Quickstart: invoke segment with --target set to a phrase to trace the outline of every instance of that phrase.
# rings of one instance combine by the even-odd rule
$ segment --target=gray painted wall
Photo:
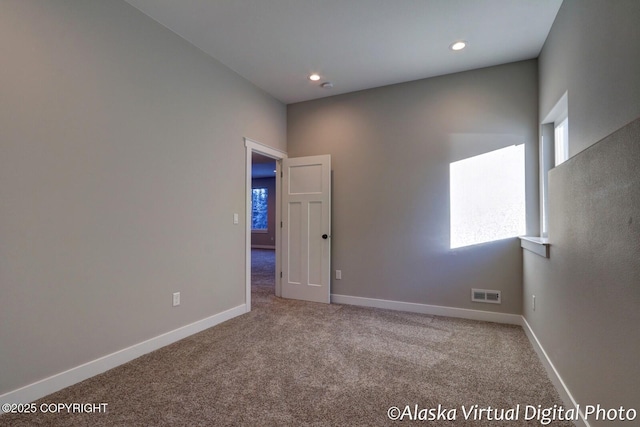
[[[529,230],[537,230],[537,61],[532,60],[288,105],[287,109],[288,153],[291,157],[324,154],[332,155],[333,182],[332,221],[332,269],[342,269],[343,280],[332,280],[332,293],[346,295],[520,314],[522,298],[522,255],[518,239],[514,238],[453,250],[449,249],[449,163],[514,144],[526,144],[528,153],[527,176],[528,192],[534,195],[527,207]],[[472,303],[469,296],[472,287],[502,290],[503,305]]]
[[[539,112],[541,121],[568,90],[570,157],[600,140],[638,117],[640,110],[640,31],[638,20],[640,14],[640,2],[636,0],[564,0],[539,58],[539,71],[540,85]]]
[[[638,409],[640,373],[636,359],[640,351],[639,329],[640,285],[637,218],[639,213],[637,180],[638,162],[638,123],[634,140],[628,141],[623,156],[634,156],[635,165],[629,168],[613,153],[588,150],[550,173],[550,224],[551,258],[546,260],[528,252],[524,252],[524,314],[575,399],[582,404],[601,404],[617,408],[621,405]],[[640,115],[640,26],[640,1],[611,1],[565,0],[561,8],[540,56],[540,118],[544,117],[563,93],[568,90],[570,154],[574,156]],[[531,295],[536,295],[537,309],[532,311]],[[608,425],[601,422],[592,422],[591,426]],[[623,185],[634,185],[625,190]]]
[[[282,150],[286,149],[286,109],[283,105],[126,3],[119,1],[40,1],[4,0],[0,6],[0,50],[3,54],[0,76],[0,290],[0,394],[28,384],[244,303],[245,211],[245,136]],[[182,306],[171,308],[171,295],[175,290],[182,293]],[[240,213],[241,224],[233,226],[233,213]]]

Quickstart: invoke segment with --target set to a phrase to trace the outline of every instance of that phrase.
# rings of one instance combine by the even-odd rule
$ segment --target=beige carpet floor
[[[441,407],[458,410],[456,421],[417,422],[423,425],[440,426],[540,426],[538,420],[525,421],[521,412],[519,420],[505,422],[464,420],[461,406],[469,407],[510,409],[519,404],[549,407],[563,405],[521,328],[513,326],[342,305],[327,305],[278,299],[268,285],[254,287],[252,311],[44,398],[37,402],[108,402],[108,413],[1,415],[0,426],[15,426],[356,426],[413,425],[410,421],[391,421],[387,416],[388,408],[418,405],[420,409]],[[551,426],[571,426],[571,422],[552,422]]]
[[[266,293],[275,293],[275,251],[267,249],[252,249],[251,254],[251,280],[253,292],[259,289]]]

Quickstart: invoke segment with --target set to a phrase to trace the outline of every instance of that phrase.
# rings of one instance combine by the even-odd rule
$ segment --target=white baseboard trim
[[[522,316],[522,327],[548,374],[552,382],[564,403],[565,408],[576,408],[577,403],[575,400],[553,364],[524,316]],[[573,422],[578,426],[576,427],[591,427],[587,420],[585,420],[583,410],[580,408],[580,419]]]
[[[241,305],[158,336],[102,357],[7,393],[0,395],[0,403],[29,403],[67,387],[116,367],[148,353],[214,326],[240,315],[246,313],[246,304]]]
[[[388,300],[377,299],[335,294],[331,294],[331,303],[354,305],[395,310],[442,316],[452,317],[491,322],[517,325],[521,325],[522,315],[501,313],[451,307],[422,304]]]

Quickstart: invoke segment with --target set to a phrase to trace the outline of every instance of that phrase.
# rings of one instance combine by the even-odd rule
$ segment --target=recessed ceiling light
[[[462,41],[458,41],[454,43],[450,46],[451,51],[452,50],[457,51],[464,49],[466,46],[466,42]]]
[[[314,73],[309,76],[309,79],[312,81],[317,81],[321,79],[320,75]]]

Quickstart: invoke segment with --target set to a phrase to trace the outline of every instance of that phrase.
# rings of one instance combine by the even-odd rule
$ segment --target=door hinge
[[[281,220],[281,228],[283,228],[283,223]]]
[[[284,277],[283,276],[283,272],[280,272],[280,278]]]
[[[280,176],[281,174],[281,179],[283,177],[283,173],[281,170]]]

